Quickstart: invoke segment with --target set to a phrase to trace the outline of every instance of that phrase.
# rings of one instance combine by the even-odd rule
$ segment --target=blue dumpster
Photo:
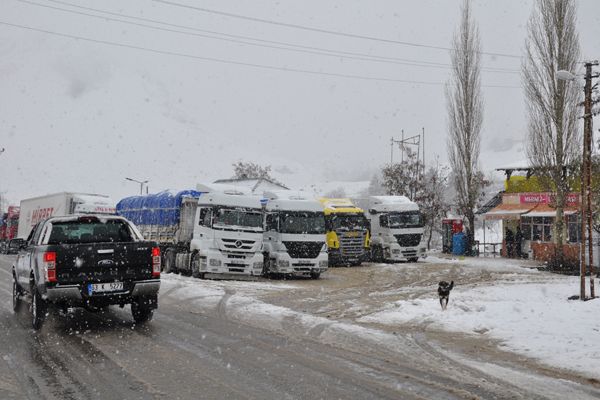
[[[465,255],[466,251],[466,246],[467,238],[465,233],[461,232],[457,233],[455,233],[452,238],[452,254],[455,255],[461,256]]]

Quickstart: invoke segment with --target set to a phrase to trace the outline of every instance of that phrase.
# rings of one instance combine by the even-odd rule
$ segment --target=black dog
[[[454,282],[452,281],[449,283],[445,281],[440,281],[442,282],[439,282],[438,292],[440,304],[444,311],[447,307],[447,303],[448,305],[450,291],[451,291],[454,285]]]

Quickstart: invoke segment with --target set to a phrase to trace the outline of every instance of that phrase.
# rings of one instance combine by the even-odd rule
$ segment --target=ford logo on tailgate
[[[103,260],[98,261],[97,265],[101,267],[110,267],[114,265],[114,264],[113,260],[107,259]]]

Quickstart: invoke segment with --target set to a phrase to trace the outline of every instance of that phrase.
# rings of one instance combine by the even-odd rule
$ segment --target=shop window
[[[552,240],[552,227],[553,217],[523,217],[521,220],[521,228],[524,240],[530,240],[537,241],[548,242]]]
[[[572,243],[576,243],[580,242],[581,232],[581,226],[579,222],[579,214],[572,214],[567,217],[567,222],[568,242]]]

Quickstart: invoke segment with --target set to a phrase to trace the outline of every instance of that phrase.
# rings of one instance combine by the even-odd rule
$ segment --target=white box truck
[[[20,202],[20,213],[18,231],[18,237],[24,239],[28,237],[31,230],[37,223],[51,216],[66,216],[76,214],[116,214],[115,202],[109,197],[104,195],[96,194],[62,192],[23,200]]]
[[[404,196],[371,196],[367,198],[354,200],[355,204],[364,209],[371,226],[371,259],[376,262],[393,261],[406,261],[415,262],[421,257],[426,257],[426,247],[422,241],[424,232],[424,221],[418,205]]]
[[[309,276],[314,279],[318,279],[322,273],[328,270],[328,258],[326,240],[326,228],[323,208],[320,202],[305,193],[286,190],[263,193],[266,199],[265,216],[264,249],[265,271],[270,274],[275,274]]]

